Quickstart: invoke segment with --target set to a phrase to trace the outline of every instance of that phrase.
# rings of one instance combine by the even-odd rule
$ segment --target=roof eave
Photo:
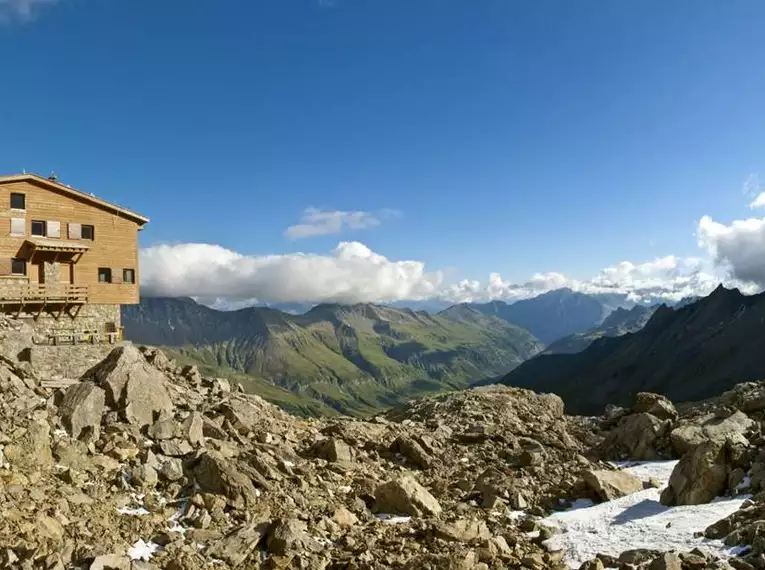
[[[78,197],[122,215],[132,220],[137,222],[142,226],[149,222],[149,218],[136,213],[109,202],[96,197],[84,192],[38,175],[32,174],[23,174],[0,177],[0,184],[11,182],[27,181],[36,182],[59,190],[73,196]]]

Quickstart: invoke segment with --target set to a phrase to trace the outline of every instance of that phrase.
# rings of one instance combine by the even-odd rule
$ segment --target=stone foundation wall
[[[121,318],[120,305],[109,305],[87,304],[82,306],[74,318],[65,312],[57,320],[55,312],[44,312],[38,316],[36,312],[22,312],[17,319],[32,328],[36,334],[46,336],[55,330],[68,329],[74,329],[80,331],[91,330],[106,332],[107,323],[117,331],[121,325]],[[6,316],[16,316],[16,312],[12,308],[3,311]],[[77,308],[71,308],[72,314]]]
[[[35,373],[41,379],[54,379],[59,377],[76,379],[80,377],[91,368],[103,360],[118,345],[100,344],[94,345],[83,344],[66,346],[34,345],[21,355],[22,359],[30,362]]]

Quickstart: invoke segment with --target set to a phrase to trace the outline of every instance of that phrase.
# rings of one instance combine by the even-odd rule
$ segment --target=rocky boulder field
[[[638,394],[631,409],[610,409],[600,418],[569,417],[559,397],[498,385],[420,399],[373,418],[310,419],[294,417],[221,378],[203,378],[194,367],[179,367],[156,349],[123,344],[68,387],[51,389],[30,363],[0,356],[0,568],[57,570],[202,569],[481,569],[648,568],[652,569],[765,568],[765,468],[761,429],[765,413],[765,387],[749,383],[710,401],[679,407],[655,394]],[[551,514],[565,512],[585,500],[601,504],[662,487],[662,483],[618,467],[625,460],[654,461],[679,459],[654,508],[670,509],[707,503],[721,497],[741,496],[741,508],[721,520],[699,521],[696,538],[715,547],[667,552],[623,544],[621,549],[576,561],[567,550],[555,548],[557,529],[545,522]]]

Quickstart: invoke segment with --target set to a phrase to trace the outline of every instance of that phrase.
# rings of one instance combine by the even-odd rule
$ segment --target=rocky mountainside
[[[587,331],[599,325],[614,307],[593,296],[563,288],[546,293],[530,299],[523,300],[510,304],[500,301],[494,301],[487,303],[472,303],[466,305],[486,315],[494,316],[526,329],[546,345],[573,334]]]
[[[347,413],[366,413],[402,402],[417,394],[466,387],[473,379],[492,377],[503,374],[539,352],[543,347],[528,331],[476,311],[445,312],[438,315],[366,304],[352,306],[320,304],[303,315],[292,315],[268,308],[249,308],[236,311],[216,311],[188,299],[146,298],[139,305],[122,308],[126,338],[140,343],[164,347],[183,363],[198,364],[205,373],[237,377],[249,390],[282,404],[285,391],[296,395],[295,407],[321,412],[327,407]]]
[[[608,404],[625,405],[639,391],[650,391],[664,394],[675,400],[685,401],[706,398],[730,388],[737,383],[765,378],[765,365],[760,340],[765,329],[765,294],[744,297],[738,290],[728,290],[721,286],[710,295],[692,304],[676,309],[661,306],[640,331],[619,337],[598,339],[582,352],[575,354],[542,355],[524,364],[501,380],[504,384],[560,394],[571,413],[594,414]]]
[[[762,452],[765,391],[763,384],[744,384],[718,398],[679,408],[656,394],[639,394],[627,409],[610,408],[604,418],[567,417],[560,397],[500,386],[443,394],[412,402],[366,421],[351,418],[305,419],[292,416],[226,380],[202,375],[195,366],[179,366],[158,349],[122,344],[68,387],[49,389],[33,364],[0,356],[0,501],[4,510],[0,522],[0,568],[28,570],[202,570],[207,568],[283,570],[496,570],[514,568],[531,570],[616,567],[634,569],[765,568],[765,546],[759,535],[765,510],[765,456]],[[619,498],[659,496],[662,500],[642,499],[639,530],[602,550],[585,547],[599,536],[594,530],[560,548],[576,529],[551,522],[556,514],[589,512],[584,502],[616,505]],[[677,460],[666,483],[606,461],[619,459]],[[728,505],[728,516],[707,521],[682,510],[719,497]],[[691,526],[647,524],[660,513],[675,513]],[[633,523],[627,509],[599,534],[605,536]],[[669,536],[677,544],[697,544],[692,550],[661,551]],[[724,545],[745,545],[730,553]]]
[[[542,354],[568,354],[580,352],[584,350],[597,339],[605,337],[614,337],[637,331],[643,328],[658,307],[659,306],[649,306],[637,305],[629,309],[619,307],[609,314],[600,325],[586,332],[573,334],[558,340],[549,345]]]

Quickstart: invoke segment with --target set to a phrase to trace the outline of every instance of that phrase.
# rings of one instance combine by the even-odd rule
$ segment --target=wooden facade
[[[50,179],[28,174],[0,178],[0,311],[9,312],[11,306],[31,312],[34,305],[49,311],[58,306],[135,304],[139,302],[138,231],[148,222],[147,218]]]

